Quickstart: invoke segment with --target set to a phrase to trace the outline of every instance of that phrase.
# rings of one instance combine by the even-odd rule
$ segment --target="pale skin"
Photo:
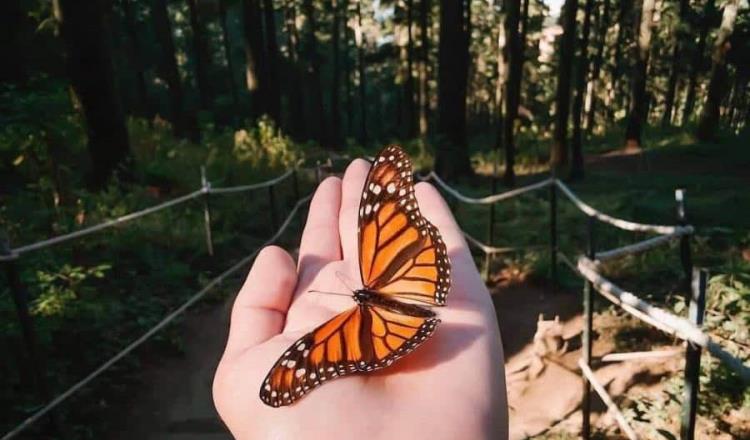
[[[422,214],[439,229],[447,248],[452,267],[452,287],[445,307],[433,307],[442,322],[431,339],[390,367],[371,373],[350,375],[325,383],[291,406],[274,408],[265,405],[258,396],[261,383],[277,359],[297,339],[335,315],[354,306],[350,291],[336,274],[344,274],[353,288],[361,288],[358,263],[357,221],[362,189],[370,164],[363,160],[355,160],[347,169],[343,179],[329,177],[320,184],[312,200],[296,263],[285,250],[271,245],[260,252],[234,303],[227,346],[216,372],[213,387],[214,402],[222,419],[237,439],[497,439],[507,438],[508,423],[503,351],[495,313],[487,290],[479,275],[460,230],[444,200],[431,185],[422,182],[416,186],[416,196]],[[324,295],[310,290],[341,293],[348,296]]]

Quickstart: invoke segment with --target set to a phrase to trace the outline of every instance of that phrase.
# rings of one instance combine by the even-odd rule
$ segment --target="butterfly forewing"
[[[376,157],[366,180],[360,204],[358,228],[359,240],[360,273],[364,287],[382,293],[437,305],[444,305],[450,286],[450,267],[445,246],[439,233],[420,213],[414,193],[411,161],[399,147],[392,146],[385,149]]]
[[[263,402],[274,407],[285,406],[293,403],[308,392],[329,380],[356,372],[373,371],[390,365],[397,359],[411,352],[428,339],[440,321],[433,316],[414,316],[402,314],[376,305],[360,305],[336,316],[292,344],[274,365],[261,386],[260,397]]]

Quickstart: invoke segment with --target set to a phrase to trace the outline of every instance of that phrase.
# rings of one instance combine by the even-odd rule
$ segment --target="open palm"
[[[341,273],[359,287],[357,216],[362,189],[370,164],[363,160],[355,160],[348,168],[343,179],[332,177],[322,182],[312,200],[300,247],[299,260],[296,265],[286,251],[272,245],[260,253],[235,301],[226,349],[217,369],[213,391],[215,404],[223,420],[236,438],[313,439],[471,439],[507,437],[507,408],[500,336],[492,304],[459,229],[443,199],[433,187],[425,183],[416,185],[416,196],[423,215],[438,228],[446,244],[452,267],[452,288],[446,307],[435,309],[442,322],[431,339],[413,353],[380,371],[343,377],[325,384],[290,407],[274,408],[265,405],[257,396],[261,383],[276,360],[298,338],[337,314],[355,305],[351,297],[313,293],[312,290],[352,294],[336,274]]]

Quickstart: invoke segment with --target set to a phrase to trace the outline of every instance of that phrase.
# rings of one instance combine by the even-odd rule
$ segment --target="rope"
[[[608,411],[612,412],[620,428],[627,437],[631,440],[637,440],[638,437],[623,414],[614,402],[603,386],[598,381],[593,372],[585,362],[581,359],[579,359],[578,364],[583,374],[607,407]]]
[[[213,188],[207,183],[200,189],[187,194],[154,206],[113,219],[104,222],[93,226],[62,235],[9,250],[8,252],[0,255],[0,261],[7,261],[17,259],[21,254],[45,248],[87,235],[131,221],[139,218],[183,203],[205,194],[221,194],[253,190],[274,185],[288,178],[296,170],[292,167],[280,176],[266,181],[255,184],[221,188]]]
[[[512,252],[518,249],[513,247],[495,247],[487,245],[475,238],[465,231],[462,230],[464,236],[469,243],[472,244],[481,250],[486,254],[490,254],[505,253]]]
[[[599,211],[584,202],[575,195],[562,181],[555,179],[555,183],[558,187],[578,208],[586,214],[620,229],[636,232],[652,232],[663,235],[668,234],[674,234],[682,231],[689,227],[677,226],[653,225],[633,222],[613,217]]]
[[[607,251],[599,252],[596,253],[596,258],[597,262],[600,262],[631,254],[641,253],[660,245],[671,241],[684,235],[692,234],[693,230],[692,226],[686,226],[673,233],[658,236],[629,245]]]
[[[455,198],[465,203],[472,204],[491,204],[518,196],[522,194],[546,187],[554,183],[555,179],[549,178],[539,182],[530,185],[505,192],[480,198],[473,198],[464,195],[446,183],[433,171],[426,176],[418,176],[419,179],[423,181],[433,180],[441,187]]]
[[[283,174],[273,179],[266,181],[254,184],[235,186],[230,187],[210,188],[209,193],[212,194],[224,194],[250,191],[275,185],[283,181],[291,176],[296,169],[291,168]]]
[[[750,368],[743,364],[741,360],[730,354],[719,345],[711,340],[709,336],[693,323],[650,304],[642,300],[632,293],[622,289],[596,272],[596,266],[595,262],[585,257],[579,257],[577,267],[578,273],[593,284],[597,291],[603,296],[629,313],[668,334],[673,335],[707,349],[710,353],[724,362],[737,373],[746,382],[750,383]]]
[[[312,194],[299,200],[295,205],[281,226],[274,235],[253,252],[225,271],[211,281],[179,307],[170,313],[157,324],[110,359],[105,362],[87,376],[69,388],[38,411],[26,419],[15,428],[3,436],[0,440],[8,440],[15,437],[26,429],[104,372],[121,359],[141,345],[190,307],[202,298],[211,290],[248,263],[266,246],[271,244],[279,238],[289,225],[301,206],[311,199]]]

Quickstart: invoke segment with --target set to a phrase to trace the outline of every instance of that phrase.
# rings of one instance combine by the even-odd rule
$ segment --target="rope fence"
[[[254,251],[210,281],[200,290],[166,316],[159,322],[126,347],[106,361],[88,375],[70,387],[22,422],[15,428],[4,435],[0,440],[10,440],[20,434],[42,418],[55,408],[110,368],[127,355],[147,341],[193,305],[199,301],[229,277],[245,267],[250,261],[254,259],[263,248],[277,241],[289,226],[301,207],[308,203],[313,195],[309,195],[298,200],[282,224],[273,236],[267,240]],[[274,184],[282,181],[276,178]]]
[[[686,361],[681,426],[681,439],[692,439],[694,434],[700,369],[700,352],[702,347],[730,368],[746,383],[750,383],[750,368],[712,339],[701,327],[705,305],[706,271],[693,271],[689,240],[695,229],[687,223],[685,215],[685,193],[681,188],[675,191],[679,224],[674,226],[639,223],[611,216],[594,208],[582,200],[562,181],[554,177],[508,191],[483,197],[469,197],[445,182],[434,171],[424,176],[416,176],[423,181],[432,181],[453,198],[463,203],[475,205],[490,205],[545,188],[550,188],[550,254],[553,286],[557,285],[557,261],[561,262],[585,280],[583,300],[584,308],[583,355],[579,362],[584,385],[582,437],[588,440],[591,436],[590,415],[591,410],[590,393],[592,387],[613,415],[624,435],[630,439],[636,439],[637,435],[602,384],[598,382],[590,367],[593,328],[593,298],[590,292],[595,291],[633,316],[666,333],[687,341],[685,352]],[[629,255],[642,253],[676,240],[680,240],[680,258],[692,295],[685,298],[689,308],[689,319],[682,318],[652,305],[611,282],[598,272],[599,264]],[[589,222],[588,237],[589,244],[588,255],[579,257],[576,264],[557,248],[557,190],[565,195],[569,201],[587,216]],[[625,231],[653,233],[658,235],[632,244],[600,252],[594,251],[594,226],[595,220]],[[464,235],[469,243],[483,252],[485,256],[484,275],[489,273],[490,259],[494,253],[509,252],[515,248],[501,248],[492,246],[494,211],[490,210],[489,244],[482,242],[464,231]],[[657,359],[677,355],[677,350],[647,352],[611,353],[600,358],[601,362],[611,362],[653,358]]]

